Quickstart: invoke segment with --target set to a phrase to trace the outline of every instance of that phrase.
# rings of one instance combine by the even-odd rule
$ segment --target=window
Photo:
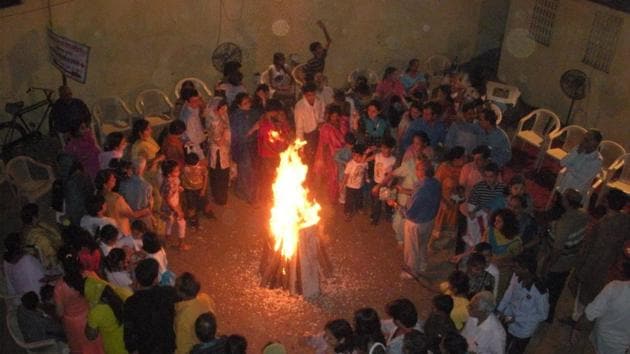
[[[529,36],[537,42],[546,46],[550,45],[553,27],[554,22],[558,5],[558,0],[536,0],[532,14],[529,30]]]
[[[598,11],[595,15],[586,48],[585,54],[582,62],[598,70],[608,73],[610,65],[615,55],[617,45],[623,22],[623,18],[610,13],[602,11]]]

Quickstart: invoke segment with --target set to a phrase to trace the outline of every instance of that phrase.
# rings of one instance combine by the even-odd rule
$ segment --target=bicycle
[[[46,98],[27,106],[24,105],[24,101],[12,102],[6,103],[5,107],[5,111],[13,116],[10,121],[0,123],[0,157],[5,158],[9,157],[14,148],[23,143],[34,141],[38,141],[43,135],[41,131],[42,126],[48,117],[54,103],[53,98],[54,91],[46,88],[35,87],[31,87],[25,92],[37,91],[41,91],[45,94]],[[28,113],[39,109],[46,106],[39,121],[36,126],[33,122],[27,122],[23,116]]]

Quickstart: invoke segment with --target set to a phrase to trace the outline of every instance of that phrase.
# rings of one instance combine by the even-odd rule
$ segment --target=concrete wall
[[[627,66],[630,59],[630,14],[617,11],[586,0],[560,0],[555,22],[550,47],[542,46],[527,37],[527,31],[535,0],[512,0],[500,62],[499,77],[504,81],[519,86],[527,103],[552,109],[564,120],[569,110],[570,100],[561,91],[559,82],[562,74],[568,69],[578,69],[584,71],[590,79],[590,90],[585,99],[576,102],[572,122],[587,127],[596,127],[603,131],[605,139],[615,140],[629,150],[630,129],[627,125],[630,121],[630,71]],[[596,11],[602,11],[622,17],[624,21],[616,52],[608,73],[596,70],[582,62]]]
[[[245,82],[251,88],[254,73],[265,69],[270,63],[273,52],[298,53],[302,61],[309,59],[308,44],[314,40],[323,40],[323,36],[315,23],[318,18],[324,20],[334,41],[325,70],[334,87],[343,84],[348,73],[357,66],[371,68],[381,74],[385,66],[392,64],[402,68],[411,57],[423,59],[434,53],[443,53],[464,61],[476,54],[481,0],[452,1],[434,0],[369,0],[310,0],[223,0],[52,0],[52,20],[58,33],[91,46],[88,79],[86,85],[70,82],[76,94],[91,104],[96,98],[117,94],[131,103],[140,90],[149,87],[164,88],[171,96],[175,82],[186,76],[197,76],[214,85],[220,74],[211,66],[210,57],[218,42],[231,41],[242,47]],[[49,14],[45,7],[47,0],[25,0],[23,5],[0,10],[0,74],[2,81],[0,88],[0,102],[27,98],[24,92],[29,85],[57,87],[60,81],[58,72],[48,63],[45,33]],[[273,35],[272,26],[277,20],[285,20],[289,30],[285,36]]]

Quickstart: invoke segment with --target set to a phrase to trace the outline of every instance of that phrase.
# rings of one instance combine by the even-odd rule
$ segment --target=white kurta
[[[625,354],[630,347],[630,281],[613,281],[608,284],[585,309],[585,314],[590,321],[595,321],[595,325],[591,335],[591,339],[596,349],[598,354]]]
[[[313,105],[309,104],[306,99],[302,98],[296,104],[294,113],[296,129],[296,134],[297,138],[304,139],[304,134],[313,132],[318,128],[318,124],[324,123],[324,118],[325,108],[324,104],[320,99],[316,98]]]
[[[494,314],[490,314],[487,319],[478,325],[478,319],[474,317],[469,317],[461,333],[466,339],[469,346],[468,350],[478,354],[505,354],[506,338],[506,333],[500,321],[496,318]]]

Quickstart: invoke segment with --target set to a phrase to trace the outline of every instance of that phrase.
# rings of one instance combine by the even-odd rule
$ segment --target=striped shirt
[[[314,57],[308,60],[303,69],[306,77],[306,78],[314,79],[315,74],[319,73],[323,73],[325,66],[325,62],[327,54],[327,49],[321,57]]]
[[[551,224],[550,235],[553,243],[552,247],[556,250],[561,251],[560,255],[551,266],[550,271],[555,272],[562,272],[569,271],[575,264],[581,244],[584,238],[588,222],[588,215],[582,210],[569,208],[562,216],[562,217]]]
[[[493,186],[489,185],[485,180],[483,180],[476,184],[472,189],[469,196],[468,203],[474,205],[479,208],[490,209],[494,200],[499,197],[503,195],[506,186],[502,183],[497,183]]]

